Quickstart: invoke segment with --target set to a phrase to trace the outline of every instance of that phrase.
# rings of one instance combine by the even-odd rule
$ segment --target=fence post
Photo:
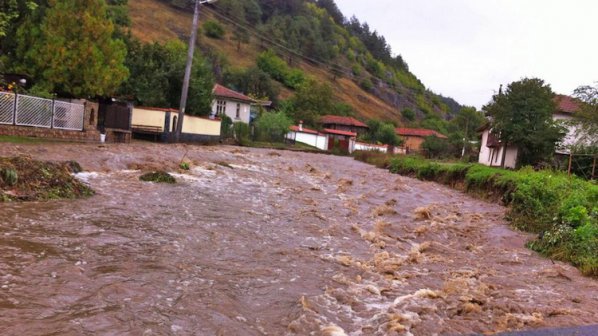
[[[597,158],[598,157],[594,156],[593,163],[592,171],[591,180],[593,180],[595,175],[596,165]]]
[[[14,98],[13,111],[13,125],[16,125],[17,116],[18,102],[18,94],[15,90],[14,92],[15,96]]]
[[[54,127],[55,111],[55,98],[53,98],[52,101],[52,114],[51,125],[51,129],[55,128]]]
[[[568,174],[570,177],[571,173],[572,165],[572,161],[573,155],[571,151],[570,153],[568,167]]]

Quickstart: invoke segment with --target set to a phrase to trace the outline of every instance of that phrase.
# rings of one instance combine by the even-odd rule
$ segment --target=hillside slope
[[[421,118],[431,113],[446,118],[450,112],[448,108],[439,97],[428,91],[419,92],[403,87],[392,89],[382,82],[377,82],[369,92],[361,88],[358,84],[358,79],[346,74],[336,77],[330,67],[322,66],[294,56],[293,65],[301,69],[319,82],[328,83],[333,89],[334,95],[337,100],[350,105],[360,119],[377,119],[393,121],[397,123],[404,123],[400,111],[405,108],[411,108]],[[136,0],[129,2],[129,11],[132,23],[131,29],[134,36],[145,42],[165,42],[171,39],[180,39],[187,40],[191,25],[192,15],[191,11],[178,9],[158,0]],[[255,65],[255,60],[260,53],[272,46],[255,37],[251,38],[248,44],[243,44],[241,50],[237,50],[237,45],[232,33],[236,28],[220,15],[215,13],[212,7],[203,6],[200,21],[204,22],[208,20],[218,21],[225,27],[226,33],[223,39],[211,39],[200,33],[198,43],[202,51],[224,55],[231,68],[247,68]],[[280,98],[285,99],[293,95],[293,91],[281,86]]]

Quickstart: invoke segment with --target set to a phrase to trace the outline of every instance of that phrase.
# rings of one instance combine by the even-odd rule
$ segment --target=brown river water
[[[532,236],[511,230],[504,219],[505,208],[478,200],[440,185],[398,176],[348,158],[313,154],[228,147],[197,147],[136,143],[129,145],[0,145],[0,155],[26,154],[41,160],[78,160],[88,172],[77,175],[98,192],[89,199],[40,203],[0,204],[0,335],[455,335],[560,326],[598,324],[598,281],[581,276],[574,267],[545,259],[523,246]],[[176,186],[139,182],[140,169],[163,168],[176,174]],[[193,165],[189,172],[176,171],[184,154]]]

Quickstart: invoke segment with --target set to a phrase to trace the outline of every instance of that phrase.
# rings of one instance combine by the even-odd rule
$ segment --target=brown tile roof
[[[448,138],[444,135],[436,131],[427,129],[415,128],[397,128],[396,131],[397,134],[403,136],[418,136],[420,137],[435,136],[439,138],[444,138],[444,139]]]
[[[216,84],[213,90],[213,94],[217,97],[228,98],[240,101],[242,102],[253,103],[255,102],[255,100],[243,94],[230,89],[218,84]]]
[[[351,117],[339,116],[331,115],[321,116],[320,122],[323,124],[334,124],[338,125],[351,126],[368,128],[368,126],[362,122],[358,120]]]
[[[569,113],[573,113],[577,112],[580,108],[580,106],[579,102],[572,97],[564,95],[556,95],[554,99],[554,100],[557,105],[557,110],[558,112]]]

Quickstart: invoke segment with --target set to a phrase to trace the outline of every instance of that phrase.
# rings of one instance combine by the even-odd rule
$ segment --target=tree
[[[126,65],[130,70],[131,74],[128,80],[124,82],[119,91],[120,95],[135,100],[138,104],[147,106],[171,108],[178,108],[180,101],[180,94],[186,61],[187,49],[184,43],[178,40],[171,40],[164,44],[157,43],[149,44],[144,44],[134,38],[127,41],[129,51],[126,61]],[[191,115],[208,115],[211,109],[213,81],[210,69],[200,54],[196,53],[194,57],[187,108],[187,113]]]
[[[500,92],[493,96],[492,102],[482,108],[492,119],[492,127],[494,132],[505,146],[515,146],[519,149],[517,161],[519,166],[528,165],[535,165],[550,158],[554,152],[555,146],[564,136],[564,130],[552,120],[552,116],[555,110],[554,94],[550,86],[540,79],[534,78],[527,78],[509,84],[504,94]]]
[[[0,39],[6,36],[11,27],[17,19],[22,16],[28,12],[36,9],[38,5],[34,1],[16,0],[0,0]]]
[[[292,99],[293,109],[294,110],[292,116],[296,121],[301,120],[308,125],[315,126],[318,122],[319,116],[327,114],[334,110],[334,106],[332,88],[326,83],[319,82],[312,79],[307,81],[302,85],[301,85]]]
[[[126,47],[123,41],[113,38],[114,27],[112,22],[107,19],[107,7],[104,0],[52,0],[39,27],[34,24],[24,25],[19,29],[19,48],[22,61],[19,67],[22,72],[31,75],[36,81],[35,89],[74,97],[103,96],[111,95],[128,76],[128,71],[124,64],[126,53]]]
[[[575,115],[579,129],[580,140],[587,145],[594,146],[598,146],[598,82],[593,86],[580,86],[574,91],[574,95],[578,100],[582,102],[580,110]]]
[[[275,103],[278,101],[278,96],[280,91],[279,88],[268,74],[256,67],[243,70],[231,70],[225,74],[224,79],[226,86],[234,88],[235,90],[252,96],[259,99],[269,100]]]
[[[291,119],[282,111],[277,112],[265,112],[260,116],[256,122],[256,128],[258,132],[259,136],[261,140],[270,141],[282,142],[286,133],[287,135],[289,128],[293,123]]]
[[[426,154],[430,158],[437,158],[442,157],[447,155],[450,150],[449,143],[444,139],[439,138],[435,136],[427,136],[422,144],[422,148]]]
[[[397,146],[402,144],[403,140],[396,134],[395,127],[392,123],[385,123],[378,120],[369,120],[367,123],[368,127],[368,131],[364,137],[364,140],[375,143],[379,143],[386,144],[392,146]]]

